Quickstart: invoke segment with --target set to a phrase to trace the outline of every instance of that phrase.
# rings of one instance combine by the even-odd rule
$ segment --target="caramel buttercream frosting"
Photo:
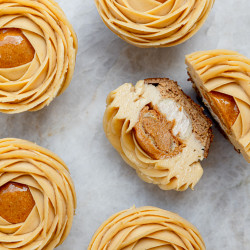
[[[155,249],[184,250],[205,250],[206,248],[203,240],[197,228],[189,222],[176,214],[165,210],[154,207],[144,207],[140,208],[133,208],[122,211],[112,216],[100,226],[100,227],[94,235],[88,248],[88,250],[140,250],[144,249],[151,250]]]
[[[57,156],[48,150],[38,146],[28,141],[17,139],[8,139],[0,139],[0,249],[53,249],[64,242],[70,231],[76,206],[76,196],[73,183],[68,170],[64,162]]]
[[[39,110],[50,103],[55,97],[64,92],[71,80],[74,71],[77,48],[78,45],[76,35],[71,25],[62,10],[56,2],[52,0],[7,0],[0,3],[1,16],[0,17],[0,112],[9,113],[19,113],[25,111],[34,111]]]
[[[149,183],[157,184],[162,189],[166,190],[173,189],[181,191],[186,190],[188,187],[193,188],[202,176],[203,172],[200,161],[207,157],[212,138],[211,121],[203,114],[202,109],[187,96],[183,92],[179,87],[177,83],[166,78],[158,79],[148,79],[140,81],[134,86],[132,84],[126,83],[110,93],[107,99],[107,107],[105,113],[103,122],[104,130],[108,139],[126,162],[137,171],[140,178]]]
[[[205,104],[209,109],[215,119],[220,125],[226,135],[238,151],[242,153],[245,159],[250,163],[250,59],[236,52],[228,50],[213,50],[207,51],[196,52],[185,57],[188,68],[188,72],[194,85]]]
[[[201,27],[207,18],[215,0],[202,0],[198,1],[192,0],[95,0],[98,11],[103,21],[111,31],[115,33],[124,40],[129,43],[139,47],[168,47],[177,45],[184,42],[194,35]]]

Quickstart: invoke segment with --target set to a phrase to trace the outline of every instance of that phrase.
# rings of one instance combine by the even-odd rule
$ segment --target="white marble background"
[[[108,93],[125,82],[135,82],[140,79],[151,77],[169,77],[178,81],[186,93],[196,100],[194,92],[188,81],[184,61],[184,55],[199,50],[223,48],[237,50],[250,58],[250,0],[237,1],[233,0],[217,0],[207,21],[200,31],[192,38],[184,44],[172,48],[154,49],[140,49],[125,43],[108,30],[99,17],[93,0],[58,0],[76,30],[79,40],[79,49],[75,73],[72,83],[64,94],[58,98],[48,107],[39,112],[14,115],[0,114],[1,137],[16,137],[30,140],[53,151],[63,158],[69,167],[75,184],[78,198],[78,206],[71,233],[67,240],[57,249],[64,250],[79,250],[86,249],[95,230],[112,214],[135,205],[140,206],[151,205],[175,212],[179,214],[197,226],[204,238],[208,250],[246,250],[250,248],[250,166],[244,160],[242,156],[236,153],[230,143],[220,134],[214,125],[213,129],[215,136],[208,159],[203,162],[204,176],[193,191],[189,190],[185,192],[162,191],[156,186],[142,182],[137,176],[134,170],[125,164],[106,139],[102,127],[102,118],[105,108],[105,100]]]

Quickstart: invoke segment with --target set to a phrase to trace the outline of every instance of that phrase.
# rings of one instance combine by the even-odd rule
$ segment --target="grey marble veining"
[[[102,127],[102,119],[105,108],[105,100],[108,93],[125,82],[132,82],[149,77],[161,77],[166,76],[178,81],[184,90],[188,94],[195,100],[195,94],[187,78],[184,60],[184,55],[199,50],[223,48],[237,50],[250,58],[249,42],[250,38],[249,28],[250,22],[250,0],[237,1],[233,0],[217,0],[211,13],[206,23],[198,33],[184,44],[172,48],[152,49],[140,49],[125,43],[107,29],[101,20],[96,10],[93,0],[58,0],[76,30],[79,41],[79,49],[74,77],[72,82],[64,94],[53,101],[51,105],[36,113],[26,113],[15,115],[0,114],[1,137],[16,137],[30,140],[53,151],[63,158],[69,167],[75,184],[78,198],[78,206],[71,233],[59,250],[77,250],[86,249],[95,230],[112,214],[135,205],[140,206],[150,205],[155,206],[178,213],[198,227],[205,241],[208,250],[245,250],[250,249],[250,165],[244,161],[243,157],[235,152],[232,146],[219,132],[215,125],[213,129],[215,137],[208,159],[203,161],[204,174],[194,191],[189,190],[185,192],[163,191],[156,186],[142,182],[137,176],[134,170],[125,164],[121,158],[111,146],[105,137]]]

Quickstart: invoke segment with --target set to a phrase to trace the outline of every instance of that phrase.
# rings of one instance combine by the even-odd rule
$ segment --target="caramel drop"
[[[32,210],[35,204],[34,200],[28,186],[21,184],[13,182],[10,182],[0,187],[0,216],[4,219],[10,223],[15,224],[24,222],[27,218]]]
[[[0,29],[0,68],[11,68],[23,65],[32,61],[34,57],[35,51],[33,47],[26,37],[25,36],[20,29],[13,28],[9,28],[7,29]]]
[[[136,140],[142,149],[152,158],[156,160],[163,159],[174,156],[180,153],[185,146],[180,139],[173,135],[172,131],[175,124],[175,122],[168,121],[164,114],[160,113],[157,107],[151,108],[149,106],[145,106],[140,113],[139,121],[137,123],[134,128],[134,133]]]
[[[209,93],[214,103],[214,105],[216,105],[215,109],[217,109],[217,111],[216,113],[219,117],[220,118],[224,119],[223,120],[229,128],[231,128],[235,122],[239,114],[239,110],[235,101],[233,97],[219,92],[218,92],[213,91]]]

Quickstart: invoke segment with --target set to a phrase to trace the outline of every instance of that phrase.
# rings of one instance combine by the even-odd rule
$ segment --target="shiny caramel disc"
[[[35,51],[33,47],[25,36],[20,29],[13,28],[9,28],[7,29],[0,29],[0,68],[11,68],[20,66],[25,64],[31,62],[34,57]]]
[[[28,186],[21,184],[13,182],[10,182],[0,187],[0,216],[7,221],[14,224],[24,222],[27,218],[32,210],[35,204],[31,193]]]

